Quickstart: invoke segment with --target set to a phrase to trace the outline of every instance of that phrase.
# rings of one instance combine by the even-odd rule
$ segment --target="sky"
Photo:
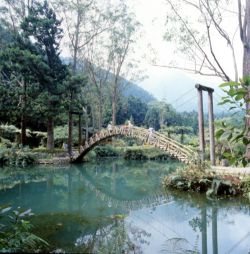
[[[163,35],[166,30],[165,23],[169,8],[167,5],[165,0],[156,0],[152,1],[146,0],[129,0],[129,4],[131,8],[135,13],[138,20],[142,23],[143,35],[140,43],[140,49],[146,51],[149,53],[153,51],[156,55],[155,62],[158,65],[169,65],[170,60],[175,60],[179,63],[186,65],[185,59],[175,55],[174,51],[176,47],[175,43],[169,43],[163,40]],[[184,94],[191,90],[198,83],[215,88],[214,98],[215,98],[214,102],[216,110],[223,111],[223,108],[219,109],[216,105],[223,93],[218,85],[224,82],[218,78],[214,78],[191,74],[187,72],[161,67],[153,66],[150,57],[148,57],[142,62],[142,66],[146,68],[146,73],[148,78],[138,83],[143,88],[148,91],[160,100],[164,100],[169,103],[173,102]],[[225,12],[225,16],[226,18],[222,26],[233,35],[235,33],[234,41],[236,48],[236,54],[238,62],[241,62],[242,56],[242,49],[239,38],[237,28],[237,15],[236,15],[230,11],[237,6],[228,6]],[[232,74],[232,59],[229,53],[227,45],[224,41],[215,36],[213,42],[216,53],[224,66]],[[187,94],[190,96],[179,100],[181,101],[190,99],[189,103],[182,105],[178,105],[180,111],[187,110],[196,109],[196,92],[194,88],[193,91]],[[239,64],[239,73],[241,73],[241,64]],[[146,48],[149,44],[151,45],[150,49]]]

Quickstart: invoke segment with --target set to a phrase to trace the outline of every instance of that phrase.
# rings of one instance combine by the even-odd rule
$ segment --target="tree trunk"
[[[72,134],[73,124],[73,120],[71,111],[69,111],[68,114],[68,152],[70,157],[72,154]]]
[[[82,142],[82,133],[81,120],[81,116],[79,113],[78,126],[78,150],[80,154]]]
[[[115,84],[115,85],[112,96],[112,125],[116,125],[116,115],[117,111],[116,113],[117,109],[117,84]]]
[[[244,46],[243,61],[243,77],[249,77],[250,75],[250,1],[247,0],[246,3],[246,14],[245,12],[246,18],[246,24],[247,24],[245,33],[246,35]],[[250,102],[247,102],[246,105],[246,116],[247,114],[246,121],[246,127],[249,128],[250,128],[250,116],[249,118],[250,112]],[[250,144],[248,144],[246,150],[246,156],[250,161]],[[250,97],[250,86],[248,89],[248,100]],[[248,139],[250,139],[250,131],[248,131]]]
[[[98,114],[99,112],[98,121],[98,129],[100,130],[102,128],[103,122],[103,100],[102,91],[99,91],[99,96],[98,111],[99,111]]]
[[[54,126],[53,117],[51,116],[48,117],[47,128],[47,149],[49,150],[53,150],[54,148]]]
[[[116,101],[114,98],[112,101],[112,125],[116,125]]]
[[[26,144],[26,98],[27,100],[26,93],[26,84],[24,80],[22,81],[23,89],[23,94],[21,100],[22,98],[22,107],[21,124],[21,142],[22,146],[25,146]]]
[[[25,146],[26,144],[26,113],[24,112],[22,112],[21,121],[21,142],[22,146]]]

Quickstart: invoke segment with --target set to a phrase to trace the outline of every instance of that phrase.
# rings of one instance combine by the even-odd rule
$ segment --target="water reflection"
[[[160,182],[162,177],[175,168],[178,164],[151,162],[125,162],[121,160],[103,161],[81,166],[74,166],[55,168],[40,167],[9,173],[2,172],[0,176],[0,204],[10,203],[15,206],[31,207],[36,215],[33,219],[33,223],[38,226],[35,230],[51,243],[52,249],[61,248],[69,252],[114,253],[215,253],[248,253],[250,249],[250,231],[246,225],[250,225],[249,204],[240,199],[224,200],[208,200],[203,196],[193,193],[185,193],[174,191],[163,192]]]

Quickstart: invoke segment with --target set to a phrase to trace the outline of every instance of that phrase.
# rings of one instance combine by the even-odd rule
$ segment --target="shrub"
[[[31,209],[25,210],[18,208],[14,210],[10,207],[6,207],[0,206],[0,252],[12,253],[14,252],[18,253],[19,252],[36,252],[41,251],[48,247],[48,243],[44,240],[36,235],[30,232],[32,225],[26,218],[32,215]]]
[[[118,151],[114,148],[111,146],[97,146],[94,150],[96,154],[97,157],[118,157],[119,155]]]
[[[146,154],[145,156],[142,150],[140,149],[129,149],[127,150],[126,151],[124,155],[124,159],[129,160],[146,160],[147,158]]]
[[[28,148],[24,148],[18,149],[13,147],[11,148],[0,148],[0,164],[3,165],[9,165],[24,166],[32,164],[36,161],[34,154],[32,154]]]

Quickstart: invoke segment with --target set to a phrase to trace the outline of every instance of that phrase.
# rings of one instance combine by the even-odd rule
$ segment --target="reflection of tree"
[[[198,237],[196,243],[193,247],[191,244],[187,239],[183,238],[169,238],[171,239],[167,239],[164,245],[164,249],[162,249],[163,254],[164,253],[173,254],[183,254],[187,253],[192,254],[198,254]]]
[[[97,185],[96,187],[91,181],[91,179],[87,180],[87,179],[83,177],[82,181],[87,188],[93,193],[95,193],[95,194],[98,199],[103,201],[108,204],[109,207],[117,208],[121,208],[126,211],[136,210],[139,209],[147,207],[154,207],[164,202],[168,202],[171,201],[171,197],[166,195],[164,195],[161,193],[155,193],[155,195],[151,196],[147,196],[141,199],[133,200],[125,200],[119,199],[110,195],[109,196],[109,192],[105,193],[105,191],[101,189],[102,190],[99,190]]]
[[[162,164],[158,162],[157,163],[149,162],[146,163],[140,162],[127,163],[122,161],[124,163],[120,166],[119,161],[114,162],[116,163],[109,162],[109,163],[101,161],[102,165],[101,166],[102,170],[99,170],[98,164],[90,165],[85,169],[81,171],[85,179],[92,183],[98,190],[115,199],[119,200],[137,200],[139,201],[150,196],[155,196],[156,192],[161,193],[160,175],[167,174],[170,170],[170,165]]]
[[[137,227],[130,225],[125,226],[125,222],[123,219],[119,219],[115,218],[111,224],[107,226],[98,229],[94,233],[82,236],[77,238],[75,245],[77,248],[86,249],[92,253],[114,254],[119,253],[132,253],[141,254],[142,252],[141,245],[150,243],[144,238],[151,236],[146,231]]]

